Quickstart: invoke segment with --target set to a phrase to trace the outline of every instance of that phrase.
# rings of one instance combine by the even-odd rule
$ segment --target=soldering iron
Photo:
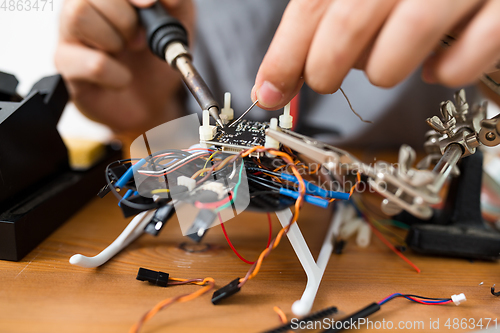
[[[213,97],[213,95],[201,76],[192,63],[192,56],[189,51],[188,46],[188,36],[185,28],[180,21],[170,15],[164,7],[159,2],[155,2],[151,7],[137,9],[140,20],[146,31],[148,44],[152,52],[161,59],[166,61],[171,67],[179,71],[185,83],[200,106],[203,110],[208,110],[210,114],[216,121],[219,126],[224,127],[219,115],[220,107]]]

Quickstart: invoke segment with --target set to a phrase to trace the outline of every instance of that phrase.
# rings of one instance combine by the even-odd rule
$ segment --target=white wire
[[[193,154],[187,157],[164,169],[160,170],[152,171],[154,170],[139,170],[138,172],[142,174],[153,175],[160,175],[166,172],[168,172],[178,166],[190,160],[191,159],[195,159],[199,157],[200,155],[204,155],[208,153],[204,152],[201,152],[199,153]]]
[[[237,168],[236,163],[236,159],[233,163],[233,170],[229,177],[229,179],[233,179],[236,174],[236,170]]]

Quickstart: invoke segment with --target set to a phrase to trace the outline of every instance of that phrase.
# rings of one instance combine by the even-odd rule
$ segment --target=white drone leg
[[[135,216],[134,218],[116,239],[116,240],[101,252],[93,257],[89,257],[78,254],[72,256],[69,261],[71,264],[83,267],[90,268],[98,267],[106,262],[127,246],[141,235],[144,231],[144,229],[153,216],[156,210],[151,210],[149,211],[143,212]]]
[[[325,270],[333,249],[333,239],[334,234],[338,234],[338,231],[343,215],[344,204],[339,204],[331,223],[316,263],[314,259],[297,223],[293,224],[288,231],[287,236],[307,276],[307,282],[306,287],[300,300],[295,301],[292,307],[292,311],[295,315],[302,316],[310,312]],[[275,213],[283,227],[287,227],[293,214],[290,209],[286,209]]]

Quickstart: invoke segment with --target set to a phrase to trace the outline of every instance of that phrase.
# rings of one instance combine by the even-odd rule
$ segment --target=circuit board
[[[232,152],[236,153],[254,146],[264,146],[265,142],[265,131],[269,126],[269,122],[262,122],[247,120],[241,120],[236,127],[225,127],[224,129],[218,128],[216,134],[212,140],[204,142],[207,144],[213,145],[219,149],[226,152]]]

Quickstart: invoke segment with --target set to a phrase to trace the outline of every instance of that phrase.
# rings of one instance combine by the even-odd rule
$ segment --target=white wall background
[[[5,0],[0,1],[0,70],[15,75],[19,81],[18,92],[23,96],[28,93],[33,84],[43,77],[56,74],[53,58],[58,37],[58,22],[63,0],[52,0],[52,4],[47,1],[44,12],[40,9],[44,2],[38,2],[39,10],[9,10],[9,0],[5,1],[7,8],[2,8]],[[111,132],[105,127],[89,120],[79,113],[73,105],[68,104],[59,123],[58,129],[63,137],[71,137],[90,138],[105,142],[111,138]],[[24,4],[27,0],[14,0],[14,2]],[[31,0],[32,4],[37,0]]]

